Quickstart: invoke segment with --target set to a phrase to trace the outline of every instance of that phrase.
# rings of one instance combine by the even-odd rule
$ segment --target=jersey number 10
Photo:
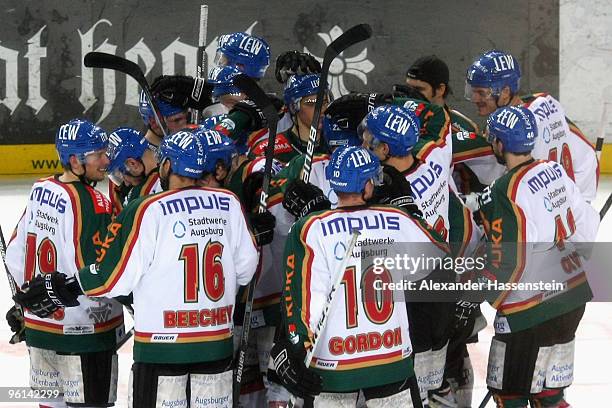
[[[47,274],[57,271],[57,250],[55,244],[47,237],[43,238],[38,246],[36,246],[37,240],[37,234],[33,233],[27,233],[26,242],[25,270],[24,281],[29,281],[33,279],[36,273],[36,267],[38,263],[38,268],[41,274]],[[52,314],[54,320],[62,320],[65,314],[63,309],[59,309]]]
[[[361,281],[361,298],[366,317],[374,324],[383,324],[389,320],[393,312],[394,308],[393,293],[388,289],[377,290],[376,287],[381,287],[393,281],[390,274],[386,269],[381,273],[375,273],[372,266],[363,273]],[[342,282],[344,287],[346,318],[346,328],[353,328],[358,326],[358,312],[357,293],[356,268],[353,266],[346,268]],[[375,286],[375,281],[382,282]]]

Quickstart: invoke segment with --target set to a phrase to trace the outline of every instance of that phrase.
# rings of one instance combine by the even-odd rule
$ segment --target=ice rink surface
[[[599,407],[612,407],[612,361],[610,354],[612,347],[612,303],[589,303],[578,330],[576,341],[574,382],[567,393],[567,399],[574,408]],[[21,387],[29,385],[28,377],[29,365],[25,344],[12,345],[8,343],[11,333],[4,319],[4,314],[12,305],[6,276],[2,272],[0,288],[0,310],[2,317],[0,321],[0,387]],[[26,204],[26,198],[35,177],[11,178],[0,178],[0,224],[7,242]],[[490,325],[480,333],[480,342],[469,346],[476,379],[473,402],[472,407],[476,408],[486,393],[485,380],[487,357],[493,330]],[[131,340],[119,350],[119,379],[117,407],[127,407],[127,387],[130,367],[132,362],[132,342]],[[600,179],[599,192],[593,207],[599,210],[612,190],[612,177],[604,176]],[[612,242],[612,210],[600,225],[598,238],[598,242]],[[489,323],[493,322],[494,310],[485,304],[483,310]],[[0,402],[0,407],[13,407],[35,406],[34,404],[17,404]],[[126,329],[132,328],[132,321],[126,312]],[[100,191],[107,192],[106,184],[99,184]],[[490,402],[488,406],[492,407],[494,403]]]

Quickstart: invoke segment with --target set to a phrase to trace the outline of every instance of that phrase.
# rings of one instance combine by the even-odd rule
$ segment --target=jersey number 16
[[[221,260],[223,250],[223,246],[220,242],[210,241],[205,246],[202,257],[202,266],[200,267],[199,244],[185,244],[181,248],[179,259],[184,262],[184,303],[197,303],[199,295],[199,276],[202,275],[203,286],[205,294],[211,301],[215,302],[221,299],[225,290],[223,267]]]

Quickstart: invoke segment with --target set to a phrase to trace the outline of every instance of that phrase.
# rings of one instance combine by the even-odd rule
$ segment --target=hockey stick
[[[15,280],[9,271],[6,261],[6,250],[7,248],[3,232],[0,225],[0,251],[11,291],[12,297],[14,297],[18,290],[18,286]],[[25,328],[24,324],[21,329],[17,333],[13,334],[9,342],[11,344],[16,344],[20,342],[20,337]],[[20,312],[22,317],[24,316],[23,309],[19,304],[15,303],[15,308]]]
[[[608,211],[612,205],[612,194],[611,192],[604,204],[599,213],[600,217],[600,220],[604,220],[603,219]]]
[[[315,353],[319,337],[323,332],[327,324],[329,313],[334,301],[337,290],[341,285],[345,274],[344,272],[347,266],[349,260],[352,256],[352,252],[355,245],[360,234],[359,230],[355,229],[352,232],[351,240],[348,246],[343,259],[336,273],[334,283],[327,297],[325,305],[321,316],[314,330],[311,344],[311,348],[307,351],[304,363],[307,368],[309,368]],[[286,408],[291,408],[295,406],[295,397],[292,396]]]
[[[266,212],[274,154],[274,150],[278,120],[278,113],[274,106],[266,94],[257,84],[254,80],[245,75],[238,75],[233,81],[235,86],[241,89],[247,96],[252,101],[262,110],[264,116],[268,123],[268,144],[265,151],[265,157],[264,176],[261,194],[259,204],[259,213]],[[233,387],[233,406],[237,408],[239,400],[242,377],[248,344],[248,338],[250,330],[252,309],[253,304],[256,280],[256,276],[253,276],[247,287],[246,292],[247,300],[246,300],[243,324],[243,328],[235,371]]]
[[[208,11],[208,5],[200,5],[200,15],[199,36],[197,54],[196,61],[197,59],[196,73],[196,77],[202,78],[206,78],[207,74],[207,55],[206,51]],[[192,122],[197,125],[199,123],[201,116],[201,112],[197,109],[192,109]]]
[[[367,24],[359,24],[349,29],[333,41],[325,50],[320,77],[319,85],[316,96],[316,102],[314,107],[313,118],[311,123],[305,159],[302,170],[301,178],[305,183],[309,182],[312,165],[312,160],[316,143],[316,138],[318,131],[321,112],[323,103],[324,95],[327,89],[327,79],[331,63],[338,55],[351,46],[355,44],[370,38],[372,31],[371,27]]]
[[[159,126],[163,133],[164,137],[168,135],[168,129],[165,121],[160,113],[159,109],[152,96],[149,85],[141,69],[136,63],[121,57],[111,54],[99,52],[88,52],[84,58],[84,66],[92,68],[103,68],[115,70],[123,73],[135,79],[142,89],[152,108],[157,125]]]
[[[601,156],[603,148],[605,137],[605,133],[606,117],[608,102],[604,102],[603,107],[599,130],[598,131],[598,136],[596,140],[596,145],[595,149],[597,157],[597,161],[601,163]],[[599,213],[600,215],[600,220],[603,220],[606,214],[612,205],[612,193],[610,193]]]
[[[492,395],[491,391],[489,389],[488,391],[484,398],[482,402],[480,403],[479,408],[485,408],[490,399],[491,399]]]
[[[600,162],[605,138],[605,132],[606,118],[608,102],[604,102],[600,122],[600,126],[598,130],[598,136],[596,142],[595,150],[598,162]]]

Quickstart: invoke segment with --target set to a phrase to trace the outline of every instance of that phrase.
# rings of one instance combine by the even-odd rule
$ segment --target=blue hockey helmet
[[[86,120],[78,119],[72,119],[67,123],[60,126],[56,132],[55,143],[60,161],[64,166],[69,166],[70,156],[74,155],[82,162],[88,154],[107,148],[108,144],[108,137],[105,131],[91,122]]]
[[[149,125],[149,120],[154,118],[154,113],[152,108],[146,96],[145,95],[144,91],[141,91],[139,101],[139,105],[138,109],[142,119],[145,125]],[[155,102],[160,112],[163,117],[169,117],[185,111],[186,109],[178,106],[172,105],[161,100],[155,97]]]
[[[491,144],[496,138],[501,141],[504,147],[504,151],[511,153],[526,153],[531,151],[534,147],[537,135],[537,124],[535,116],[529,109],[521,106],[507,106],[498,109],[490,115],[487,121],[487,125],[488,139]]]
[[[382,167],[378,158],[371,152],[363,147],[355,146],[340,146],[333,153],[329,163],[325,170],[326,177],[329,182],[332,189],[337,193],[359,193],[363,191],[366,184],[371,179],[375,185],[381,185],[383,178]]]
[[[305,75],[294,75],[289,78],[285,86],[283,95],[285,104],[289,108],[290,113],[295,114],[300,110],[300,102],[303,97],[310,95],[316,95],[318,91],[320,80],[320,74],[307,74]]]
[[[234,141],[228,137],[223,135],[217,131],[201,126],[193,134],[200,139],[200,140],[204,148],[204,173],[214,173],[217,165],[221,161],[224,166],[229,170],[231,167],[233,157],[237,154],[236,147]]]
[[[234,123],[230,120],[225,121],[223,120],[227,118],[227,114],[221,114],[205,118],[200,121],[200,126],[210,130],[218,130],[217,125],[219,125],[223,128],[229,127],[233,130]],[[246,143],[249,133],[244,131],[239,133],[234,131],[230,139],[234,140],[237,154],[244,154],[248,151],[248,147]]]
[[[107,172],[112,181],[119,186],[123,180],[123,174],[129,173],[125,164],[126,160],[130,158],[140,160],[149,144],[140,132],[132,128],[126,127],[121,127],[112,131],[108,137],[109,139],[107,153],[110,163],[107,168]]]
[[[508,86],[513,94],[519,92],[521,72],[518,61],[510,54],[499,50],[490,50],[479,56],[467,69],[465,93],[466,99],[471,100],[473,93],[473,88],[490,88],[490,95],[498,96],[504,87]]]
[[[204,171],[204,149],[200,138],[194,135],[191,129],[182,129],[164,138],[158,152],[158,162],[161,167],[166,160],[170,160],[172,171],[175,174],[195,179],[199,179]]]
[[[370,144],[370,148],[374,148],[381,143],[386,143],[389,148],[389,155],[399,157],[407,156],[418,141],[421,123],[419,119],[414,112],[401,106],[391,105],[384,105],[376,108],[370,112],[363,120],[358,129],[359,138],[363,139],[371,138],[371,140],[365,140]],[[367,131],[371,134],[368,136],[364,133]]]
[[[323,119],[323,136],[329,147],[334,148],[340,146],[360,146],[361,142],[356,131],[349,128],[347,121],[340,121],[332,119],[329,115],[325,115]]]
[[[212,95],[217,97],[228,94],[237,95],[241,94],[241,90],[237,87],[233,85],[233,79],[242,73],[235,66],[231,65],[219,66],[213,68],[209,73],[207,83],[214,85]]]
[[[270,48],[266,41],[261,38],[242,32],[238,32],[225,35],[219,37],[218,42],[217,54],[215,60],[215,65],[221,66],[228,65],[234,65],[243,73],[252,78],[262,78],[264,75],[270,63]]]

